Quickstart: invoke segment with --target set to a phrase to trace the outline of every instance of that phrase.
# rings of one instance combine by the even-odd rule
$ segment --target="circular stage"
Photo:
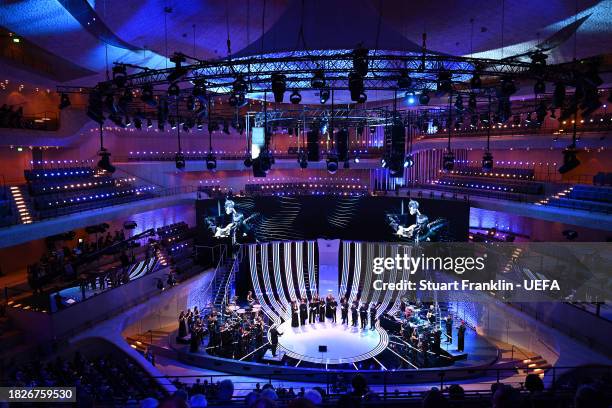
[[[330,322],[309,324],[294,328],[289,320],[278,326],[279,332],[284,334],[279,337],[279,351],[283,352],[288,356],[296,359],[313,363],[328,364],[339,364],[352,363],[371,358],[379,354],[387,347],[389,340],[386,331],[377,325],[376,330],[364,329]],[[320,352],[319,346],[326,346],[327,351]]]

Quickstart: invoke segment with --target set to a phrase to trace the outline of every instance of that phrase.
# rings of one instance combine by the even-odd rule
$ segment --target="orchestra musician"
[[[300,325],[304,326],[306,323],[307,318],[308,320],[308,307],[305,298],[302,298],[299,307],[299,311]]]
[[[346,297],[342,297],[341,300],[341,312],[342,324],[348,325],[348,317],[349,305],[347,300]]]
[[[248,291],[246,298],[247,302],[248,302],[249,306],[253,306],[255,303],[255,299],[254,299],[252,291]]]
[[[276,357],[276,352],[277,350],[279,337],[283,335],[284,334],[279,332],[276,326],[275,326],[271,328],[270,333],[270,341],[272,353],[273,356]]]
[[[445,321],[445,325],[447,338],[446,342],[448,343],[452,343],[453,320],[453,319],[450,314],[446,316]]]
[[[322,323],[326,322],[325,321],[325,310],[326,312],[325,300],[322,298],[320,298],[319,303],[319,321]]]
[[[337,321],[337,309],[338,303],[333,296],[331,297],[330,306],[331,318],[333,323],[336,323]]]
[[[458,328],[458,338],[457,336],[458,342],[458,351],[463,353],[464,349],[466,326],[464,321],[460,321],[462,322]]]

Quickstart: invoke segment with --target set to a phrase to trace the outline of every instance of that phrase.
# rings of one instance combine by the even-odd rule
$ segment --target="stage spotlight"
[[[445,171],[449,172],[453,170],[454,166],[455,155],[452,151],[446,150],[443,156],[443,159],[442,166]]]
[[[126,66],[124,65],[115,65],[112,69],[112,75],[113,79],[112,80],[114,84],[115,84],[117,88],[122,88],[125,86],[127,79],[127,73]]]
[[[353,51],[353,70],[357,73],[362,77],[366,77],[368,70],[368,58],[369,50],[360,46]]]
[[[405,95],[406,101],[408,105],[414,105],[416,101],[416,100],[415,96],[413,92],[407,92]]]
[[[400,78],[398,79],[397,84],[398,89],[403,90],[409,89],[411,87],[412,83],[412,79],[409,75],[407,70],[402,70],[400,74]]]
[[[123,122],[122,118],[118,114],[112,113],[113,114],[109,115],[109,119],[117,126],[123,128],[127,127],[126,126]]]
[[[141,130],[142,128],[142,121],[139,117],[135,117],[134,120],[134,125],[136,129]]]
[[[486,151],[483,156],[482,161],[482,169],[484,172],[488,172],[492,170],[494,165],[493,155],[492,155],[490,151]]]
[[[59,109],[61,110],[71,106],[71,102],[67,93],[62,93],[60,98]]]
[[[409,168],[413,167],[414,163],[414,159],[413,155],[410,154],[405,157],[403,167],[405,168]]]
[[[545,93],[546,89],[546,86],[544,81],[540,79],[536,81],[536,82],[534,85],[534,93],[537,94],[541,94]]]
[[[152,128],[153,124],[152,125],[152,121],[151,119],[147,119],[147,128]]]
[[[571,241],[572,240],[576,239],[578,237],[578,233],[574,230],[564,230],[563,232],[562,230],[562,235],[567,239]]]
[[[272,82],[272,91],[274,96],[274,100],[277,104],[283,102],[284,96],[286,89],[286,76],[283,74],[272,74],[271,78]]]
[[[186,163],[185,158],[182,152],[178,152],[175,157],[175,165],[177,169],[182,170],[185,168]]]
[[[236,94],[242,93],[247,91],[247,84],[242,74],[238,74],[232,85],[233,89]]]
[[[329,89],[322,89],[320,92],[320,102],[321,104],[325,104],[329,98],[330,97],[330,93]]]
[[[326,81],[325,83],[325,78],[324,71],[322,70],[315,70],[313,74],[313,76],[311,80],[311,87],[317,89],[319,89],[325,87]]]
[[[125,120],[125,126],[127,127],[131,126],[132,122],[132,121],[129,116],[126,115]]]
[[[114,173],[116,169],[111,163],[110,158],[111,154],[107,149],[103,148],[99,151],[99,153],[100,159],[97,164],[98,168],[105,171],[109,173]]]
[[[230,134],[228,121],[226,120],[224,120],[223,125],[223,131],[224,133],[229,135]]]
[[[360,158],[357,154],[354,158],[354,163],[359,164],[360,162]]]
[[[358,101],[360,97],[364,90],[363,76],[356,72],[351,72],[348,76],[348,85],[352,101]]]
[[[238,96],[235,94],[231,94],[229,98],[228,97],[228,102],[231,107],[235,107],[238,106]]]
[[[513,79],[510,77],[504,77],[501,79],[500,86],[500,92],[501,96],[506,97],[508,97],[514,94],[517,90],[516,86]]]
[[[175,63],[175,66],[172,72],[167,76],[166,80],[169,82],[174,82],[178,80],[182,77],[187,73],[187,69],[180,65],[187,60],[184,55],[179,53],[175,53],[170,59],[171,62]]]
[[[170,96],[178,96],[180,93],[180,89],[177,83],[173,83],[168,87],[167,94]]]
[[[217,166],[217,160],[214,154],[215,153],[209,152],[207,156],[206,157],[206,168],[209,170],[215,170]]]
[[[303,151],[300,151],[298,155],[298,163],[300,167],[300,168],[305,169],[308,167],[308,159],[307,152]]]
[[[419,99],[419,104],[422,105],[428,105],[429,101],[430,101],[430,97],[428,93],[429,92],[424,91],[420,94]]]
[[[192,95],[196,98],[197,98],[201,101],[205,98],[206,94],[205,82],[202,80],[196,80],[194,83],[194,87],[192,91]]]
[[[326,164],[327,170],[330,174],[335,174],[338,169],[338,158],[334,153],[330,153],[327,158],[326,160]]]
[[[577,151],[574,146],[570,145],[563,151],[563,162],[562,166],[558,169],[559,173],[564,174],[576,168],[580,165],[580,161],[577,157]]]
[[[566,89],[565,85],[561,82],[559,82],[555,84],[555,87],[552,102],[553,107],[558,108],[562,107],[564,103],[566,95]]]
[[[201,118],[199,118],[197,119],[197,123],[196,125],[198,130],[203,130],[203,123]]]
[[[155,107],[157,104],[156,100],[154,98],[153,93],[153,89],[152,85],[148,84],[147,84],[143,86],[143,87],[140,99],[146,104],[151,107]]]
[[[290,96],[290,102],[293,104],[298,104],[300,103],[302,98],[300,94],[297,90],[294,90]]]
[[[479,74],[475,72],[470,80],[470,85],[471,89],[480,89],[482,85],[482,82]]]
[[[367,100],[367,94],[365,92],[361,92],[358,97],[356,102],[362,104],[366,102]]]
[[[266,173],[271,169],[273,162],[274,164],[274,159],[272,155],[268,149],[261,151],[258,157],[259,164],[260,170]]]
[[[250,154],[247,153],[243,162],[244,166],[247,168],[253,167],[252,166],[253,164],[253,160]]]
[[[541,101],[537,109],[536,108],[536,113],[537,121],[539,125],[542,125],[546,117],[547,113],[547,107],[545,102]]]
[[[437,81],[436,86],[437,84],[437,91],[440,92],[445,93],[452,92],[453,88],[452,87],[452,75],[449,71],[445,70],[441,70],[438,74]]]

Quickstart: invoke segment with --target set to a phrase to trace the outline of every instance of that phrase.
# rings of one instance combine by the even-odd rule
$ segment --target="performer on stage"
[[[347,299],[344,297],[342,297],[341,302],[341,312],[342,324],[344,324],[348,325],[348,315],[349,305]]]
[[[434,325],[436,321],[435,310],[435,308],[433,304],[432,304],[428,310],[426,317],[430,324]]]
[[[371,302],[369,311],[370,315],[370,330],[374,330],[375,329],[376,319],[377,305],[373,302]]]
[[[319,321],[323,323],[324,321],[325,323],[326,304],[324,299],[322,298],[320,298],[319,303]]]
[[[367,303],[362,303],[360,309],[359,309],[361,324],[361,330],[365,330],[367,324],[368,312],[368,308],[366,304]]]
[[[291,304],[291,326],[294,327],[299,327],[299,309],[297,305],[296,301],[292,301]]]
[[[446,316],[445,321],[445,325],[447,337],[446,343],[452,343],[453,320],[453,319],[450,314]]]
[[[179,323],[178,338],[182,339],[183,338],[187,336],[187,322],[186,315],[184,311],[181,311],[179,317]]]
[[[332,319],[332,309],[331,309],[333,298],[331,294],[329,294],[326,296],[325,303],[325,315],[326,319]]]
[[[309,304],[309,322],[310,324],[314,324],[316,320],[317,314],[318,316],[319,299],[317,295],[315,295],[312,299]]]
[[[330,304],[331,314],[331,318],[333,323],[336,323],[337,321],[337,311],[338,303],[334,297],[332,295]]]
[[[270,341],[272,353],[273,356],[276,357],[276,352],[277,350],[279,337],[283,335],[283,333],[281,333],[277,330],[276,326],[275,326],[271,328],[270,333]]]
[[[246,298],[247,302],[248,302],[249,306],[253,306],[255,302],[255,298],[254,300],[252,291],[248,291]]]
[[[305,325],[308,318],[308,309],[307,305],[306,300],[305,298],[302,298],[299,307],[299,311],[300,325],[304,326]]]
[[[357,327],[358,319],[358,305],[357,301],[354,301],[351,307],[351,311],[352,325],[353,327]]]
[[[466,328],[465,323],[466,322],[462,321],[459,327],[458,328],[458,351],[463,353],[464,349],[464,345]]]

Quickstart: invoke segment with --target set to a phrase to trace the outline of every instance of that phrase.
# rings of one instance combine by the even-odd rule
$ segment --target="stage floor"
[[[337,364],[353,363],[371,358],[379,354],[387,347],[389,339],[386,331],[377,325],[376,330],[363,329],[330,322],[309,324],[294,328],[289,320],[278,326],[278,331],[284,334],[279,338],[279,349],[284,352],[290,357],[307,362],[332,365]],[[327,352],[319,352],[319,346],[327,346]]]

